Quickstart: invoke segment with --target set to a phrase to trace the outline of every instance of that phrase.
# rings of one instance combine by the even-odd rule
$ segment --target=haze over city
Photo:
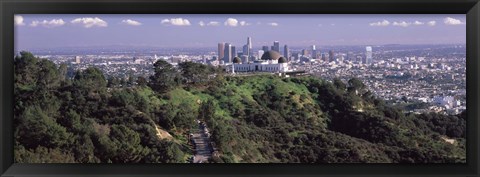
[[[279,40],[292,46],[303,46],[316,45],[320,46],[339,45],[373,45],[396,44],[464,44],[466,33],[466,18],[464,14],[411,15],[399,14],[345,15],[320,14],[316,15],[288,15],[284,14],[268,15],[189,14],[185,15],[180,14],[116,15],[74,14],[54,14],[48,15],[40,14],[20,14],[15,16],[15,32],[16,50],[23,50],[68,47],[110,46],[114,45],[127,46],[164,47],[214,47],[219,42],[230,42],[235,45],[244,44],[246,36],[253,37],[253,47],[258,48],[264,45],[269,45],[272,41]]]

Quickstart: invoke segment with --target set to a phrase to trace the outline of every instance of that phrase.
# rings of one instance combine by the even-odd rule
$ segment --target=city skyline
[[[373,45],[396,44],[432,44],[465,43],[466,33],[465,14],[433,15],[294,15],[207,15],[203,14],[187,15],[176,14],[170,15],[124,15],[58,14],[52,15],[20,14],[15,16],[15,45],[17,50],[64,47],[99,46],[124,45],[160,47],[214,47],[220,42],[230,43],[242,50],[246,36],[251,37],[253,48],[257,49],[264,45],[270,45],[275,41],[292,46],[308,46],[315,45],[319,46],[334,45]]]

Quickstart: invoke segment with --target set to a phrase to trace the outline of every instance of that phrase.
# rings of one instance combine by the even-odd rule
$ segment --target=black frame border
[[[0,56],[0,101],[0,172],[1,176],[130,176],[473,176],[480,176],[479,136],[480,121],[476,120],[479,116],[480,84],[480,61],[480,5],[479,0],[438,0],[434,2],[426,0],[301,0],[263,0],[259,1],[249,0],[140,0],[45,0],[40,1],[32,0],[0,0]],[[316,164],[191,164],[133,164],[129,165],[113,164],[13,164],[13,81],[14,29],[13,18],[14,14],[43,14],[155,14],[159,13],[170,14],[466,14],[467,18],[467,130],[467,164]]]

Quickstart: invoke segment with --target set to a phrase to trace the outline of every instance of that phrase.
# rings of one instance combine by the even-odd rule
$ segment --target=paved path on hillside
[[[207,161],[208,161],[208,159],[212,157],[212,152],[211,141],[208,135],[208,130],[202,123],[198,123],[198,128],[194,129],[192,139],[194,143],[195,150],[193,163],[203,163]]]

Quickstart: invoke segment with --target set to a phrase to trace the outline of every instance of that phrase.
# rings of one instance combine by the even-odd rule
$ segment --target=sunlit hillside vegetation
[[[285,162],[304,163],[464,163],[466,156],[465,144],[466,118],[465,112],[455,117],[433,113],[417,115],[403,112],[375,97],[360,80],[353,78],[346,83],[337,79],[332,82],[312,77],[283,78],[272,75],[238,76],[226,76],[221,69],[190,62],[181,63],[177,68],[162,60],[155,63],[155,74],[148,78],[106,78],[99,69],[91,68],[81,71],[70,71],[66,65],[57,66],[49,60],[35,58],[31,53],[23,52],[15,58],[14,89],[15,162],[23,163],[184,163],[193,152],[187,138],[195,119],[205,121],[212,132],[212,138],[221,155],[213,158],[209,162],[226,163],[246,162],[261,163],[281,163]],[[171,138],[159,136],[159,130],[168,132]]]

